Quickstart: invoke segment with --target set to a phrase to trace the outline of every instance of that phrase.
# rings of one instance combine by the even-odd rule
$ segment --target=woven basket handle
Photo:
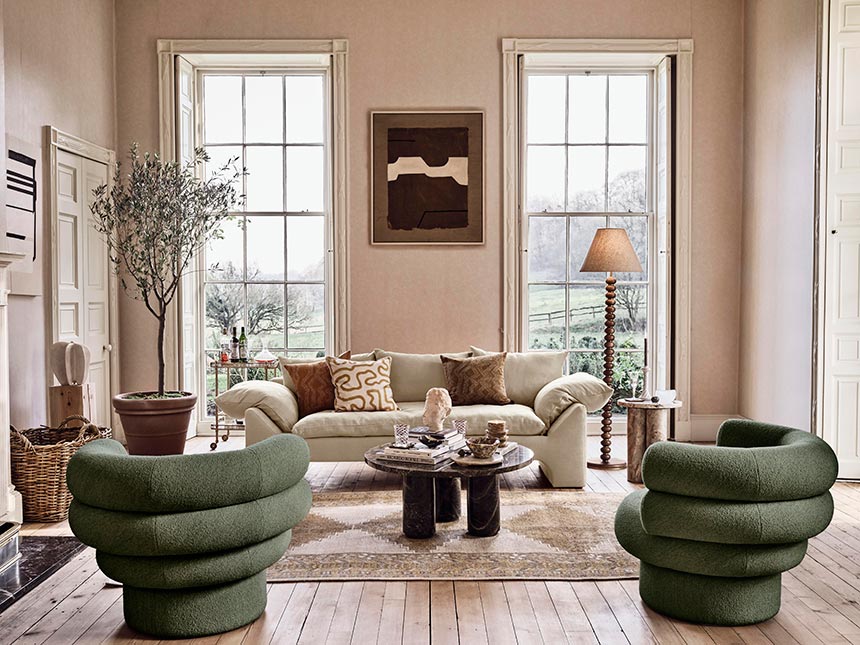
[[[73,442],[80,442],[89,434],[95,436],[100,436],[100,429],[86,417],[82,415],[71,415],[67,417],[59,424],[58,429],[66,428],[71,421],[83,421],[79,434]]]
[[[16,439],[22,443],[24,449],[35,452],[35,448],[27,437],[17,428],[13,425],[10,424],[10,429]]]

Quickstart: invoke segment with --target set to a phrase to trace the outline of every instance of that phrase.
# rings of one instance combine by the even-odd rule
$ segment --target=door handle
[[[112,350],[112,345],[110,344],[106,344],[103,346],[103,350],[109,352],[113,351]]]

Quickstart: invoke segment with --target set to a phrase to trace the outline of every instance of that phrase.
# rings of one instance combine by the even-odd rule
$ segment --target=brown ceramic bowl
[[[471,438],[467,439],[467,444],[474,457],[481,459],[486,459],[491,458],[499,444],[499,442],[496,438],[481,437],[479,438]]]

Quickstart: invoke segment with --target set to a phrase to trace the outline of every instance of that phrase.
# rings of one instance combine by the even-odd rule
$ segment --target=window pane
[[[207,284],[204,291],[205,303],[205,333],[204,340],[206,348],[219,349],[222,330],[227,329],[228,333],[232,331],[232,327],[241,325],[244,318],[244,304],[243,285],[233,283],[231,284]]]
[[[283,143],[284,118],[283,111],[283,79],[279,76],[254,76],[245,78],[245,112],[246,116],[245,141],[249,143]]]
[[[570,349],[602,349],[605,330],[605,288],[598,285],[593,286],[575,285],[570,287],[569,293],[570,313]]]
[[[287,147],[287,210],[291,212],[322,212],[324,208],[324,185],[325,181],[324,158],[324,149],[320,146]]]
[[[283,148],[270,146],[264,147],[248,146],[246,150],[247,178],[247,199],[246,210],[254,212],[272,211],[283,212]]]
[[[325,219],[321,216],[289,216],[287,220],[287,247],[288,279],[300,281],[323,281],[325,274]]]
[[[222,226],[222,239],[214,239],[210,241],[205,252],[205,259],[207,270],[207,277],[217,280],[243,280],[243,250],[244,246],[242,224],[243,218],[239,217],[233,220],[225,222]]]
[[[566,80],[564,76],[555,75],[553,76],[528,76],[527,132],[527,143],[565,143],[565,102]]]
[[[528,146],[527,173],[527,209],[531,212],[557,212],[564,211],[565,152],[564,146]]]
[[[604,377],[603,372],[603,356],[602,351],[598,352],[580,352],[572,351],[569,356],[568,360],[569,366],[569,373],[573,374],[583,372],[590,374],[598,378],[602,381]]]
[[[286,76],[287,129],[287,143],[322,143],[324,139],[324,76]]]
[[[636,393],[641,397],[643,386],[644,353],[640,351],[617,351],[615,357],[613,376],[615,383],[615,392],[612,397],[614,401],[632,396],[632,381],[636,380]],[[626,409],[622,408],[616,404],[613,408],[613,413],[626,414]]]
[[[244,322],[250,346],[261,345],[265,343],[267,347],[284,347],[284,289],[283,284],[247,284],[247,316]]]
[[[204,79],[204,138],[206,143],[242,143],[242,78],[238,76],[228,76],[206,75]]]
[[[575,75],[569,77],[570,104],[568,117],[569,121],[569,143],[606,143],[606,76],[600,75]]]
[[[552,281],[563,282],[566,278],[566,269],[564,260],[566,241],[566,217],[530,217],[529,222],[528,265],[528,278],[530,282],[537,282]]]
[[[247,238],[247,281],[283,281],[284,275],[284,220],[282,216],[252,216],[247,218],[246,234]]]
[[[528,345],[529,349],[565,349],[564,325],[565,321],[565,285],[530,285],[528,292],[529,317],[528,324],[529,332]]]
[[[579,272],[586,256],[597,229],[606,225],[605,217],[586,216],[582,217],[570,217],[570,275],[572,281],[588,280],[603,283],[605,275],[601,273],[589,273]]]
[[[610,146],[608,174],[609,180],[609,201],[608,210],[618,212],[644,212],[646,208],[646,158],[647,148],[643,146]]]
[[[647,269],[648,267],[648,221],[647,216],[613,216],[611,219],[611,226],[624,228],[627,232],[632,245],[642,266],[643,271],[635,273],[618,273],[616,276],[619,281],[646,281],[648,277]]]
[[[647,285],[635,285],[619,283],[616,287],[616,347],[620,349],[643,348],[647,316]]]
[[[226,179],[232,179],[235,174],[241,171],[243,165],[242,158],[242,148],[239,146],[208,146],[205,151],[209,157],[209,161],[205,163],[205,174],[207,179],[217,174],[219,174]],[[238,178],[237,189],[240,194],[242,191],[241,178]]]
[[[323,285],[288,285],[287,290],[288,305],[287,309],[288,339],[288,346],[292,348],[311,348],[324,346],[324,325],[325,289]]]
[[[603,212],[605,208],[605,160],[606,148],[602,146],[578,146],[569,148],[568,212]]]
[[[609,77],[609,142],[614,143],[646,143],[647,107],[647,75],[623,75]]]

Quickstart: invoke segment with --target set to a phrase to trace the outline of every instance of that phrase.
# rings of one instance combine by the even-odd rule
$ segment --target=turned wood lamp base
[[[587,464],[588,468],[610,470],[621,469],[626,468],[627,464],[623,459],[611,458],[607,461],[603,461],[599,459],[591,459],[587,460]]]

